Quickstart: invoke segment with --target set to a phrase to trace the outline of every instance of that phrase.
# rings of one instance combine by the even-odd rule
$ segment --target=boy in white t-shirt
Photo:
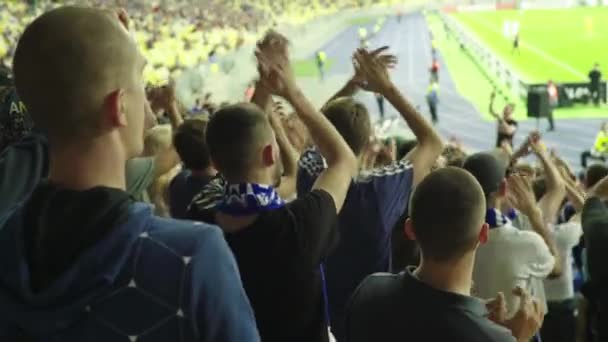
[[[529,184],[522,176],[514,175],[506,179],[507,165],[492,153],[479,153],[471,156],[465,161],[464,168],[474,175],[482,186],[488,202],[486,221],[490,227],[488,243],[480,247],[477,254],[473,277],[475,294],[481,298],[492,298],[497,291],[504,293],[509,315],[513,314],[519,300],[511,293],[511,289],[520,286],[541,299],[541,305],[544,301],[544,293],[533,293],[535,289],[533,285],[535,279],[544,279],[562,265],[555,266],[555,247]],[[507,194],[507,182],[509,187],[509,199],[512,205],[529,218],[534,231],[523,231],[513,226],[509,217],[510,213],[503,214],[499,209]]]

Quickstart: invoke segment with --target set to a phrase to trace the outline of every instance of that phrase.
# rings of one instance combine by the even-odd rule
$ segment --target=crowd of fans
[[[371,51],[362,47],[353,52],[354,76],[320,108],[314,107],[295,81],[285,37],[270,29],[255,45],[259,76],[249,102],[224,104],[199,103],[203,114],[186,116],[176,97],[174,84],[145,89],[146,56],[132,31],[140,25],[123,11],[64,6],[37,16],[18,38],[11,67],[14,78],[2,80],[0,90],[8,94],[9,119],[0,122],[0,340],[7,341],[363,341],[604,341],[608,338],[605,259],[608,218],[608,168],[600,163],[590,166],[581,180],[556,152],[547,151],[538,132],[531,133],[520,147],[511,143],[517,128],[508,105],[498,118],[498,140],[485,152],[470,153],[453,140],[443,141],[433,126],[414,108],[391,79],[388,70],[398,62],[387,47]],[[358,90],[377,94],[391,104],[416,136],[414,141],[375,138],[368,109],[352,97]],[[14,88],[23,104],[14,103]],[[275,6],[291,7],[286,0]]]
[[[351,0],[330,1],[324,0],[270,0],[245,3],[235,0],[217,0],[203,1],[194,4],[190,1],[173,0],[169,1],[119,0],[74,0],[61,2],[67,4],[99,6],[121,6],[129,10],[132,30],[140,49],[148,61],[143,75],[147,84],[158,85],[171,78],[175,78],[183,71],[206,63],[212,72],[221,71],[218,61],[223,56],[247,43],[252,43],[265,30],[284,22],[301,23],[320,16],[330,14],[342,9],[363,5],[363,2]],[[45,0],[37,0],[34,5],[29,5],[25,2],[9,1],[0,4],[0,64],[10,68],[15,46],[18,38],[26,25],[39,15],[62,4],[55,1]]]

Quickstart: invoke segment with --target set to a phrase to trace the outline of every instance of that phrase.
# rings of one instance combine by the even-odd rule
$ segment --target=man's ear
[[[123,100],[124,91],[119,89],[112,92],[106,96],[104,106],[104,114],[107,121],[114,127],[123,127],[128,124],[126,116],[124,113]]]
[[[486,244],[489,238],[489,225],[488,223],[484,223],[479,234],[478,240],[480,245]]]
[[[263,162],[265,166],[270,166],[277,162],[274,153],[274,149],[272,144],[269,144],[265,146],[264,147],[262,151],[262,156]]]
[[[416,240],[416,238],[412,223],[411,219],[409,218],[407,218],[404,225],[405,235],[409,240],[414,241]]]

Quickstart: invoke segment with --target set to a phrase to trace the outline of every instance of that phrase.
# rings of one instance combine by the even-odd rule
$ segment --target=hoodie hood
[[[43,184],[36,189],[29,200],[9,214],[0,218],[0,337],[4,334],[21,334],[27,336],[47,336],[66,328],[80,316],[90,302],[108,291],[131,253],[132,246],[145,228],[153,210],[149,205],[132,203],[127,193],[121,190],[99,187],[84,191],[65,190],[49,184]]]

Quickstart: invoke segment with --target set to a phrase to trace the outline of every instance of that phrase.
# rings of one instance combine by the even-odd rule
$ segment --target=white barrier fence
[[[514,95],[522,98],[526,98],[528,89],[526,81],[512,69],[510,65],[506,63],[499,58],[487,47],[477,39],[474,34],[450,16],[440,13],[441,18],[448,27],[451,32],[460,43],[464,50],[469,53],[474,62],[479,66],[490,82],[496,80],[502,84]]]

